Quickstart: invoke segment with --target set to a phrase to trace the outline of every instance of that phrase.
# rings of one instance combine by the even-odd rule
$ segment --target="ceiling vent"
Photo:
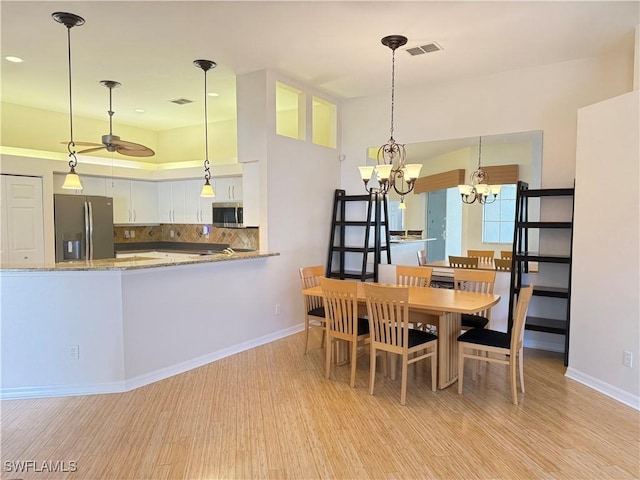
[[[422,55],[444,49],[440,45],[435,42],[430,43],[419,46],[411,47],[404,49],[412,56]]]
[[[191,103],[193,103],[193,101],[185,98],[179,98],[177,99],[169,101],[178,105],[183,105]]]

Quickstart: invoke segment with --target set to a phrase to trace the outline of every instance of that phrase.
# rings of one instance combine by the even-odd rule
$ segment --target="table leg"
[[[460,334],[461,322],[461,318],[459,313],[444,313],[439,317],[438,336],[438,388],[443,389],[454,383],[457,379],[458,369],[458,345],[457,338]]]

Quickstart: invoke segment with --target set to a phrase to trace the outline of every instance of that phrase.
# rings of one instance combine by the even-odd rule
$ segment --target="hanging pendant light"
[[[207,97],[208,99],[207,90],[207,71],[216,66],[215,62],[208,60],[204,60],[200,59],[193,62],[195,66],[201,68],[204,72],[204,114],[205,118],[204,122],[205,132],[205,158],[204,162],[205,180],[200,196],[203,197],[216,197],[212,186],[210,182],[211,175],[210,171],[208,155],[208,118]]]
[[[478,163],[478,168],[470,176],[470,185],[458,185],[459,192],[463,203],[468,204],[474,204],[477,200],[480,205],[493,203],[496,200],[502,185],[488,185],[487,182],[489,178],[488,174],[481,168],[481,160],[482,138],[479,136]]]
[[[413,191],[414,185],[422,166],[421,164],[406,164],[406,152],[404,144],[397,143],[393,137],[394,131],[395,72],[395,52],[397,48],[406,44],[409,39],[400,35],[392,35],[382,38],[381,43],[392,50],[391,106],[390,140],[378,149],[376,166],[363,166],[359,167],[365,189],[370,193],[379,193],[386,194],[392,187],[399,195],[403,196]],[[375,171],[380,188],[369,188],[368,183]],[[401,184],[408,184],[405,190]],[[401,201],[401,208],[405,204]]]
[[[68,63],[69,93],[69,107],[70,129],[70,140],[67,145],[70,160],[69,161],[70,172],[66,175],[62,188],[67,189],[80,190],[83,188],[80,179],[75,170],[77,162],[73,132],[72,86],[71,63],[71,48],[70,31],[72,27],[84,25],[85,21],[82,17],[68,12],[54,12],[52,15],[53,19],[67,27]]]

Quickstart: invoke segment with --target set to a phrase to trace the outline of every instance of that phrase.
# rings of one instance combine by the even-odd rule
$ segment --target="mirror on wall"
[[[496,202],[488,205],[462,203],[457,187],[404,196],[406,208],[400,215],[403,219],[402,228],[406,230],[418,230],[423,232],[423,238],[436,238],[428,243],[427,256],[429,261],[445,260],[448,255],[465,255],[468,249],[492,249],[496,251],[511,249],[514,228],[515,188],[513,184],[503,186]],[[543,131],[531,131],[482,136],[480,163],[482,167],[518,165],[518,179],[528,183],[530,188],[540,188]],[[464,183],[470,183],[469,175],[478,168],[479,152],[479,136],[406,144],[407,162],[423,164],[420,178],[459,169],[464,169]],[[400,197],[392,189],[389,198],[391,212],[400,204]],[[530,203],[529,212],[531,221],[539,219],[539,204]],[[536,234],[530,236],[530,246],[532,250],[537,249],[538,241]],[[378,147],[373,147],[369,149],[369,160],[374,163]]]

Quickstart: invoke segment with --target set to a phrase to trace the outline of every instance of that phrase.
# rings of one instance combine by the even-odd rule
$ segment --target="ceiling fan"
[[[112,109],[112,91],[121,85],[119,82],[110,80],[103,80],[99,83],[109,89],[109,135],[102,135],[102,144],[89,142],[75,142],[80,146],[89,146],[94,147],[77,152],[82,154],[105,149],[110,152],[116,152],[124,155],[136,157],[149,157],[155,154],[153,150],[143,145],[122,140],[117,135],[113,135],[112,130],[112,119],[114,112]]]

